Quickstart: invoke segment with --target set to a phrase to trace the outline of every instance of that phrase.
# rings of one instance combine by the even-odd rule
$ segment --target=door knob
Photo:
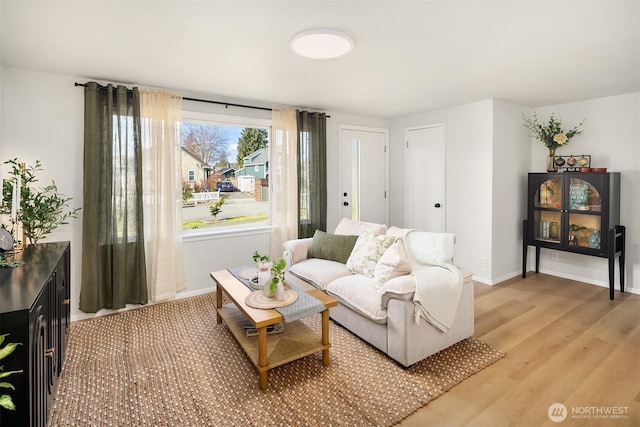
[[[343,201],[343,206],[348,206],[349,204],[349,203],[345,201],[344,203]]]
[[[439,203],[437,203],[433,206],[436,208],[440,208],[441,206],[441,204]]]

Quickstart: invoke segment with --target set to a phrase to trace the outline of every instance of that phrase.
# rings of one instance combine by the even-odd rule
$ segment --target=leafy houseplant
[[[5,388],[15,390],[14,386],[8,382],[1,380],[4,378],[16,373],[21,373],[23,370],[14,371],[10,371],[4,372],[3,368],[0,364],[0,388]],[[7,343],[4,347],[0,347],[0,360],[1,360],[10,355],[20,343]],[[11,396],[4,394],[0,396],[0,406],[6,409],[11,410],[15,410],[15,406],[12,400]],[[6,335],[0,335],[0,346],[4,342]]]
[[[28,243],[36,243],[59,226],[68,223],[69,218],[77,218],[77,213],[81,208],[69,208],[69,201],[73,199],[60,193],[54,181],[47,186],[36,188],[33,184],[38,181],[35,172],[42,171],[41,164],[37,159],[34,166],[24,166],[16,158],[3,163],[11,165],[10,175],[16,178],[20,177],[22,184],[20,190],[20,203],[18,215],[18,219],[21,223]],[[4,180],[2,192],[3,205],[5,209],[10,208],[12,200],[13,184],[10,180]]]

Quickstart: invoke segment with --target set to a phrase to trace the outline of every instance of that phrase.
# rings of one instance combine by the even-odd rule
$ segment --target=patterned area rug
[[[215,293],[181,300],[72,324],[64,368],[50,416],[49,426],[335,426],[387,426],[397,423],[455,385],[503,357],[504,353],[476,339],[468,339],[422,361],[408,369],[403,369],[392,360],[345,329],[330,322],[331,365],[323,367],[320,354],[304,358],[269,371],[269,389],[264,393],[257,388],[258,372],[223,323],[217,326],[215,318]],[[320,331],[320,316],[316,315],[304,320],[313,329]]]

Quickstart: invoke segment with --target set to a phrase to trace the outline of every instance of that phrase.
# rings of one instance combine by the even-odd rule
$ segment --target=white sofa
[[[292,240],[284,243],[288,263],[286,280],[303,289],[319,288],[338,300],[340,305],[330,311],[331,318],[406,367],[473,335],[474,331],[474,294],[470,271],[460,269],[463,279],[462,290],[453,325],[444,333],[423,319],[415,320],[415,305],[413,301],[416,281],[410,273],[410,266],[400,261],[391,275],[387,274],[382,283],[377,271],[373,278],[366,274],[353,274],[344,261],[345,253],[340,254],[340,241],[353,241],[365,231],[380,236],[392,235],[401,239],[403,230],[392,226],[388,231],[385,225],[343,219],[333,234],[317,232],[314,238]],[[339,252],[334,254],[317,253],[319,239],[323,237],[329,252]],[[380,268],[381,261],[370,262],[370,268]],[[310,255],[321,257],[308,257],[310,249],[314,252]],[[347,242],[345,251],[349,251]]]

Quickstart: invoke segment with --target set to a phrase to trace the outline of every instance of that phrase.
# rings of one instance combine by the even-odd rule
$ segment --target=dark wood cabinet
[[[545,248],[606,258],[609,260],[609,277],[610,299],[614,299],[614,259],[619,256],[620,268],[620,289],[624,293],[625,227],[620,224],[620,173],[597,173],[564,172],[560,173],[529,173],[528,178],[528,203],[527,218],[523,224],[523,241],[522,276],[526,278],[526,266],[528,246],[536,246],[535,272],[539,272],[540,249]]]
[[[15,386],[15,390],[9,390],[16,407],[16,411],[10,411],[0,408],[1,413],[0,422],[1,426],[46,426],[48,413],[53,400],[58,379],[61,373],[64,359],[70,320],[70,246],[68,242],[30,245],[15,256],[15,260],[24,262],[19,267],[8,269],[0,269],[0,334],[9,334],[5,341],[21,343],[11,355],[3,360],[4,370],[22,370],[22,373],[12,375],[6,379]]]

